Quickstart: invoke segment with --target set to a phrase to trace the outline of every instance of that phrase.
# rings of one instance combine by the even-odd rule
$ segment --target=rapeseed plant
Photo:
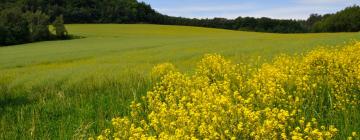
[[[96,138],[100,140],[105,139],[230,139],[292,139],[296,140],[309,139],[336,139],[341,129],[337,128],[338,124],[331,121],[332,114],[341,114],[359,110],[360,99],[360,43],[356,43],[339,50],[332,50],[318,49],[299,57],[281,56],[277,58],[270,64],[264,64],[259,68],[246,68],[241,65],[236,65],[217,54],[205,56],[197,66],[196,72],[193,76],[179,73],[172,64],[167,63],[155,67],[152,73],[161,77],[160,81],[140,101],[133,101],[131,105],[131,116],[112,119],[112,128],[104,130],[102,134]],[[356,130],[350,130],[349,139],[359,139]]]

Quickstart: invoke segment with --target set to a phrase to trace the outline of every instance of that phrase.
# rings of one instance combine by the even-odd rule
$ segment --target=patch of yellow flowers
[[[333,113],[350,113],[354,111],[359,111],[360,97],[360,43],[356,43],[338,50],[317,49],[305,55],[296,57],[282,56],[276,58],[272,64],[264,64],[259,68],[251,68],[245,65],[235,65],[219,55],[206,55],[197,66],[196,73],[191,76],[178,72],[172,64],[167,63],[155,67],[152,74],[161,78],[160,82],[139,101],[131,104],[131,116],[112,119],[113,128],[104,130],[102,134],[96,138],[100,140],[111,139],[188,139],[194,140],[199,139],[291,139],[297,140],[308,139],[335,139],[341,130],[334,126],[338,125],[325,120],[327,116],[330,121]],[[351,130],[348,139],[359,139],[356,130]]]

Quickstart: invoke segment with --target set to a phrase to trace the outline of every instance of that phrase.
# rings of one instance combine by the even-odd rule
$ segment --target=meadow
[[[152,89],[158,80],[150,77],[151,70],[155,65],[170,62],[183,73],[192,74],[196,73],[193,67],[207,54],[215,53],[220,55],[236,64],[249,65],[249,67],[260,68],[263,63],[272,62],[274,58],[282,54],[291,55],[300,55],[321,47],[327,49],[334,49],[339,48],[352,41],[360,39],[360,33],[330,33],[308,34],[281,34],[246,32],[193,27],[138,24],[123,24],[119,25],[113,24],[75,24],[77,25],[66,25],[70,33],[85,38],[62,41],[48,41],[0,48],[0,139],[78,139],[100,134],[103,129],[111,126],[113,117],[131,116],[130,105],[132,101],[141,99],[147,92]],[[340,135],[344,137],[353,130],[348,130]]]

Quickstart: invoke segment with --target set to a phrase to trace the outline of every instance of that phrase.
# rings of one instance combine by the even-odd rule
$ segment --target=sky
[[[174,16],[178,16],[192,18],[207,18],[222,17],[232,19],[240,16],[263,17],[267,17],[279,19],[307,19],[311,13],[325,14],[328,13],[334,13],[348,6],[351,6],[355,4],[360,5],[360,0],[139,0],[151,5],[154,9],[163,14]]]

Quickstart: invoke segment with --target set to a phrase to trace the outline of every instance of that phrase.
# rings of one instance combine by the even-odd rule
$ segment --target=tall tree
[[[318,32],[355,32],[360,31],[360,6],[353,5],[355,6],[348,7],[336,13],[337,14],[328,15],[322,20],[314,24],[313,31]]]
[[[36,11],[35,13],[29,12],[28,12],[24,15],[26,16],[30,32],[30,37],[31,41],[35,41],[46,40],[50,38],[50,32],[48,27],[49,23],[49,16],[48,16],[44,13],[40,11]]]
[[[8,9],[1,11],[0,16],[0,24],[5,35],[1,35],[4,36],[5,36],[1,44],[7,45],[11,45],[16,44],[28,42],[30,36],[30,32],[28,26],[28,24],[23,14],[19,8],[10,8],[12,9]]]
[[[53,23],[53,26],[57,37],[62,39],[66,39],[68,37],[68,33],[64,24],[63,16],[61,15],[57,17]]]

